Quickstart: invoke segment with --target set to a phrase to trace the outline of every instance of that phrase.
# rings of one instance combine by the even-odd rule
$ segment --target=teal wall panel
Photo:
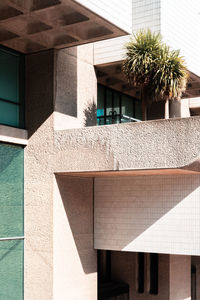
[[[24,176],[23,172],[24,164],[23,148],[15,146],[10,145],[0,144],[0,238],[8,237],[23,236],[24,232],[23,231],[23,186]]]
[[[1,241],[0,244],[0,300],[23,300],[23,270],[24,242],[21,240],[14,240],[16,241],[10,240],[12,241]]]
[[[22,147],[0,143],[0,300],[23,300],[23,271],[24,243],[23,239],[24,231],[24,207],[23,203],[24,193],[24,152]],[[12,240],[1,240],[3,238],[9,238],[22,237],[22,239],[18,240],[10,239]]]

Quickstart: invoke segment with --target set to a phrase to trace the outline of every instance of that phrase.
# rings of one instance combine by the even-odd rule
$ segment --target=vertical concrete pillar
[[[191,300],[191,256],[175,255],[170,255],[169,268],[169,287],[170,291],[169,296],[169,300]]]
[[[196,298],[197,300],[200,299],[200,264],[196,264]]]
[[[96,75],[93,63],[93,43],[88,45],[85,45],[56,51],[55,62],[55,96],[54,103],[55,107],[54,118],[54,130],[62,130],[72,128],[77,128],[96,125],[97,92],[97,82]]]

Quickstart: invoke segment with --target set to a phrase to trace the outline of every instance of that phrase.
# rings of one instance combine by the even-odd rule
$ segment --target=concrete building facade
[[[0,34],[0,64],[2,68],[0,72],[0,201],[1,209],[0,232],[0,299],[5,300],[86,300],[121,299],[196,300],[200,299],[199,283],[200,279],[200,242],[199,238],[200,208],[199,198],[200,178],[199,156],[200,152],[200,116],[185,117],[132,123],[131,119],[140,119],[140,100],[136,89],[130,89],[120,71],[123,53],[123,44],[135,26],[155,26],[154,30],[162,30],[169,20],[163,17],[165,10],[163,1],[111,0],[109,4],[104,1],[81,0],[39,1],[3,0],[0,6],[1,25]],[[184,105],[188,108],[188,97],[198,99],[199,75],[197,70],[190,67],[190,84],[187,89],[184,102],[172,105],[171,114],[179,117],[184,116]],[[149,119],[162,118],[162,105],[149,111]],[[165,26],[166,35],[172,31]],[[173,13],[176,4],[171,3]],[[197,50],[197,45],[193,45],[193,51]],[[191,65],[194,59],[192,54]]]

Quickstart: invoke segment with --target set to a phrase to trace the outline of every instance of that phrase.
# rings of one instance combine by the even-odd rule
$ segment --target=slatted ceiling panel
[[[131,14],[132,10],[132,0],[108,0],[110,1],[104,0],[99,1],[93,0],[75,0],[80,4],[84,5],[96,13],[100,15],[111,22],[112,23],[121,28],[129,32],[130,33],[131,32],[132,22],[132,18]]]

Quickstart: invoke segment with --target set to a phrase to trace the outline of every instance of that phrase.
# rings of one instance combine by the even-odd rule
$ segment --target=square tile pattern
[[[94,245],[96,249],[119,250],[123,251],[144,252],[192,255],[200,255],[200,175],[182,175],[170,176],[166,176],[144,176],[109,178],[96,178],[95,183],[94,206]]]

